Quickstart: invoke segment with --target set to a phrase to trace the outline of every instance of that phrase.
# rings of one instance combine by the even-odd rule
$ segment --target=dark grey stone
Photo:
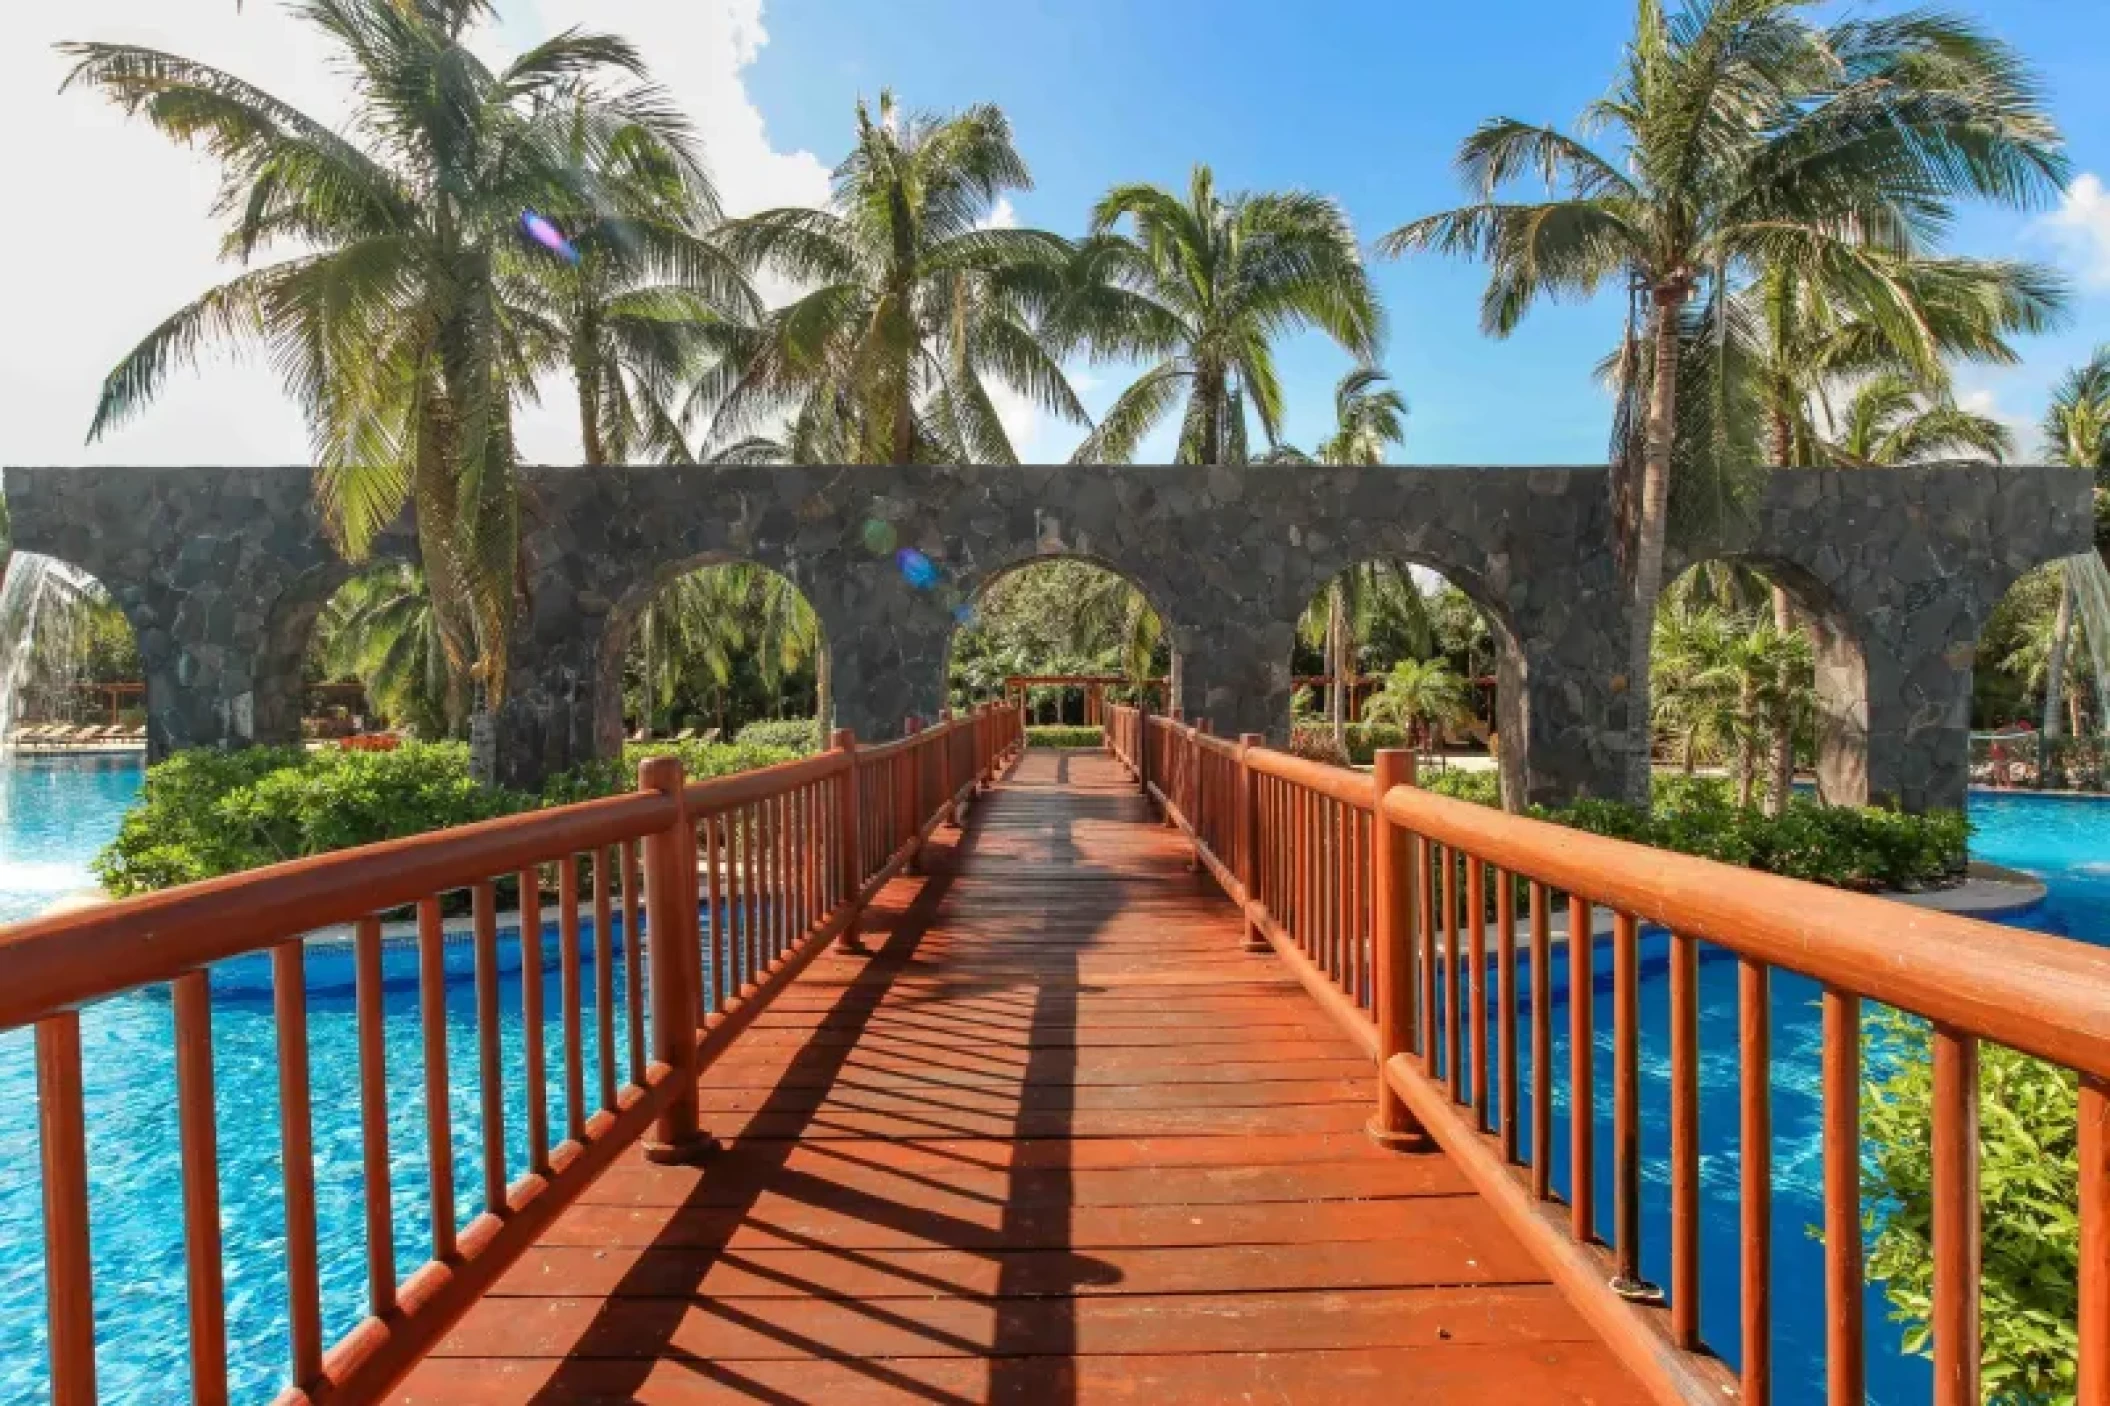
[[[1621,793],[1628,752],[1625,667],[1628,606],[1610,540],[1603,469],[1033,467],[793,469],[730,467],[524,470],[523,604],[498,731],[500,776],[518,785],[619,746],[621,664],[637,614],[666,581],[697,566],[746,558],[783,573],[807,595],[828,634],[840,725],[877,740],[940,710],[955,607],[1005,572],[1046,556],[1082,557],[1122,572],[1156,606],[1181,661],[1179,706],[1225,733],[1284,734],[1289,710],[1291,639],[1306,602],[1341,569],[1377,557],[1438,569],[1487,612],[1498,645],[1504,794],[1536,801]],[[1674,553],[1672,572],[1708,556],[1744,560],[1780,578],[1818,626],[1823,788],[1833,799],[1924,807],[1962,802],[1973,648],[1994,602],[2030,566],[2085,549],[2091,536],[2087,476],[2056,468],[1946,467],[1910,470],[1777,472],[1745,531]],[[7,469],[17,546],[64,558],[98,575],[132,619],[147,667],[152,750],[290,740],[297,734],[301,653],[320,607],[350,574],[316,519],[307,469]],[[941,585],[919,590],[865,536],[876,521],[940,568]],[[379,546],[391,558],[415,548],[404,530]]]

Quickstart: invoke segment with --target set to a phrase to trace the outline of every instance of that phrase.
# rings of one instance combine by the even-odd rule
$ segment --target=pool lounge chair
[[[679,742],[683,742],[695,740],[697,731],[693,728],[684,728],[672,740]]]

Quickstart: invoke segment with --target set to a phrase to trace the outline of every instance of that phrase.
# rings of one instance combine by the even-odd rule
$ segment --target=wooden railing
[[[1835,1406],[1865,1399],[1860,1112],[1863,1002],[1876,1001],[1930,1023],[1933,1067],[1932,1342],[1938,1403],[1973,1406],[1980,1401],[1979,1045],[1987,1040],[2070,1070],[2078,1077],[2079,1406],[2110,1406],[2110,954],[2093,947],[1627,844],[1418,790],[1408,753],[1379,752],[1374,775],[1317,765],[1244,741],[1229,752],[1203,728],[1114,708],[1107,736],[1264,939],[1379,1066],[1372,1135],[1402,1144],[1428,1135],[1446,1149],[1658,1399],[1678,1402],[1773,1401],[1770,978],[1777,969],[1822,985],[1823,1208],[1826,1397]],[[1735,1372],[1701,1340],[1699,956],[1709,943],[1737,962],[1740,1324]],[[1668,1217],[1669,1285],[1643,1283],[1639,971],[1643,925],[1669,937]],[[1554,918],[1564,908],[1569,1042],[1566,1196],[1554,1189]],[[1612,1058],[1607,1091],[1597,1045],[1592,960],[1604,940],[1613,947]],[[1597,1225],[1594,1136],[1608,1092],[1614,1143],[1611,1226]],[[1189,779],[1212,766],[1218,780],[1197,786]]]
[[[1016,710],[991,708],[870,748],[839,732],[830,751],[801,761],[691,784],[671,756],[642,764],[638,792],[280,865],[19,925],[0,933],[0,1030],[35,1028],[52,1402],[72,1406],[98,1399],[81,1005],[148,987],[170,987],[177,1049],[175,1079],[192,1400],[218,1404],[229,1395],[210,969],[247,953],[269,953],[276,1040],[290,1387],[281,1401],[376,1402],[620,1151],[648,1136],[647,1155],[679,1161],[709,1146],[698,1117],[697,1077],[831,939],[853,938],[862,909],[1023,741]],[[336,924],[352,928],[368,1316],[337,1343],[323,1341],[305,964],[310,934]],[[414,910],[429,1202],[430,1247],[412,1273],[401,1275],[394,1235],[383,1012],[383,915]],[[464,1226],[455,1206],[442,900],[465,892],[471,917],[482,1140],[482,1207]],[[520,1088],[509,1088],[500,1046],[500,886],[516,891],[521,971],[544,973],[543,900],[555,880],[561,1050],[545,1048],[544,981],[522,980]],[[524,1098],[525,1163],[508,1161],[506,1119]],[[547,1079],[562,1079],[564,1127],[550,1129]],[[591,1068],[583,1024],[596,1022]]]

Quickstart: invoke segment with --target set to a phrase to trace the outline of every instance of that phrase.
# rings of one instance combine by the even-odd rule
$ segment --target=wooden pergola
[[[1003,686],[1004,703],[1025,709],[1027,690],[1042,687],[1083,688],[1085,696],[1085,726],[1103,726],[1106,720],[1106,690],[1111,687],[1155,689],[1161,699],[1167,694],[1167,680],[1162,677],[1136,681],[1123,674],[1051,674],[1047,675],[1015,675],[1006,677]]]

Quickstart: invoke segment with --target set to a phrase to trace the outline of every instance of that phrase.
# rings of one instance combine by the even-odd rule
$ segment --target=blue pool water
[[[155,1404],[187,1395],[184,1272],[177,1194],[171,1009],[165,991],[149,991],[98,1004],[83,1014],[101,1382],[106,1401]],[[266,1400],[287,1379],[275,1035],[265,963],[250,958],[215,969],[215,1051],[230,1345],[236,1401]],[[1810,983],[1779,975],[1774,988],[1775,1355],[1782,1403],[1822,1398],[1822,1247],[1804,1230],[1821,1220],[1817,992]],[[364,1307],[364,1238],[350,968],[343,952],[311,951],[307,963],[325,1335],[332,1340],[356,1323]],[[0,919],[26,915],[88,880],[86,865],[138,785],[138,767],[43,758],[21,764],[0,832]],[[0,1401],[43,1401],[45,1335],[34,1067],[26,1032],[0,1035]],[[2110,809],[2103,803],[2005,795],[1973,797],[1980,857],[2038,873],[2051,888],[2051,900],[2016,923],[2110,944]],[[1713,1343],[1737,1343],[1738,1174],[1735,964],[1716,955],[1701,961],[1703,1329]],[[393,1216],[399,1266],[406,1270],[424,1257],[430,1236],[414,952],[392,944],[385,957]],[[1643,936],[1644,1273],[1667,1279],[1667,939]],[[469,948],[459,941],[448,947],[448,1055],[457,1216],[464,1225],[480,1206],[482,1133]],[[1885,1405],[1926,1400],[1932,1375],[1925,1361],[1904,1355],[1879,1287],[1867,1291],[1870,1399]],[[1611,1225],[1611,952],[1605,942],[1596,951],[1599,1227]],[[518,944],[507,932],[502,999],[509,1165],[525,1165]],[[1556,1129],[1567,1124],[1567,1015],[1553,1014]],[[549,1023],[551,1128],[562,1135],[562,1032]],[[582,1058],[591,1101],[599,1059],[589,972]],[[627,1071],[628,993],[615,963],[618,1067]],[[546,1011],[558,1010],[555,966],[542,971]],[[1565,1132],[1553,1149],[1556,1184],[1567,1184]],[[1556,1004],[1565,1007],[1566,956],[1555,956]],[[553,923],[544,950],[555,962]]]

